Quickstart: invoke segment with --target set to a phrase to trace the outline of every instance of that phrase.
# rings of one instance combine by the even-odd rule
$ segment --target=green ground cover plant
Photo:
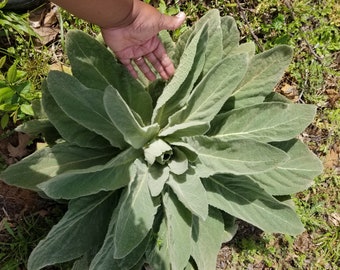
[[[44,118],[24,123],[18,130],[34,134],[41,131],[50,145],[6,169],[1,176],[7,183],[40,192],[55,200],[69,200],[69,208],[65,215],[33,251],[28,261],[28,269],[41,269],[46,266],[74,260],[74,269],[140,269],[144,265],[156,269],[214,269],[221,243],[229,241],[237,231],[236,218],[243,220],[269,233],[300,234],[304,228],[295,212],[289,195],[303,190],[310,186],[314,177],[321,173],[322,167],[320,162],[297,137],[313,120],[316,107],[305,104],[295,104],[272,91],[292,59],[292,49],[284,44],[256,55],[254,42],[239,44],[240,35],[235,21],[230,17],[220,17],[218,10],[211,10],[174,42],[165,31],[161,35],[178,69],[169,83],[158,80],[148,86],[133,80],[107,49],[94,39],[79,31],[69,32],[66,47],[73,75],[55,71],[50,72],[44,85],[42,102]]]
[[[35,115],[32,108],[32,100],[40,98],[40,93],[33,90],[30,81],[26,81],[26,73],[22,71],[17,69],[17,64],[13,63],[5,73],[0,72],[0,105],[1,119],[0,124],[2,129],[6,128],[10,120],[15,124],[18,121],[24,121]],[[6,61],[6,57],[5,56],[0,59],[0,70]]]
[[[28,35],[32,36],[36,36],[35,32],[32,29],[29,25],[27,20],[28,14],[24,14],[20,15],[13,12],[4,11],[2,10],[6,4],[8,0],[2,0],[0,3],[0,39],[6,38],[10,44],[13,34],[18,37],[17,40],[20,43],[25,43],[28,41],[23,37]],[[15,47],[5,48],[7,51],[3,51],[4,49],[3,46],[0,50],[1,53],[11,51],[11,52],[15,51]]]

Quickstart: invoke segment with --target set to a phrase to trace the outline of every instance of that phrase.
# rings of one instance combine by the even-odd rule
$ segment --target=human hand
[[[112,28],[102,28],[102,34],[106,44],[110,47],[122,64],[124,64],[134,78],[138,77],[137,73],[132,64],[132,60],[150,81],[156,80],[156,76],[147,64],[146,60],[153,66],[163,79],[167,80],[174,74],[175,70],[174,66],[171,60],[168,56],[164,47],[157,35],[162,30],[175,30],[185,21],[185,14],[181,12],[175,16],[170,16],[162,14],[155,8],[139,0],[134,1],[133,9],[130,15],[132,19],[128,19],[129,22],[120,26]]]

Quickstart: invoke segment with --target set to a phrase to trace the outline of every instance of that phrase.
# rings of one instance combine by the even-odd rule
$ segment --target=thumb
[[[184,12],[179,12],[177,15],[173,16],[162,14],[161,19],[160,25],[159,26],[161,30],[174,30],[178,28],[182,25],[185,20],[186,16]]]

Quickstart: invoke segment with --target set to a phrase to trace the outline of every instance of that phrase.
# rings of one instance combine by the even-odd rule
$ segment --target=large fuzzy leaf
[[[96,133],[86,128],[70,118],[64,112],[57,104],[49,92],[46,83],[43,83],[42,102],[45,111],[47,115],[49,120],[57,130],[62,137],[69,142],[77,145],[81,147],[104,148],[110,146],[109,142],[104,138]]]
[[[195,88],[189,98],[188,103],[184,108],[170,117],[169,125],[172,126],[177,124],[181,124],[193,122],[210,122],[219,111],[225,102],[232,93],[242,79],[247,68],[247,56],[242,54],[240,55],[235,55],[225,58],[213,67],[209,72]],[[225,73],[227,69],[229,73]]]
[[[273,232],[284,233],[294,235],[300,234],[303,230],[303,226],[301,222],[293,209],[285,204],[278,201],[264,191],[262,188],[247,177],[243,176],[223,175],[215,175],[204,180],[203,182],[207,191],[209,204],[226,212],[236,217],[246,221],[269,233],[275,233]]]
[[[157,160],[159,164],[165,164],[173,154],[173,152],[171,146],[163,140],[161,139],[156,139],[146,146],[144,148],[144,157],[148,164],[153,165],[156,160]]]
[[[152,243],[151,241],[149,248],[146,253],[146,258],[148,262],[152,268],[153,269],[172,270],[170,262],[171,258],[169,256],[169,251],[171,243],[168,239],[168,235],[167,224],[166,219],[161,215],[160,214],[161,222],[158,229],[157,227],[155,232],[154,230],[156,240],[155,239]]]
[[[115,210],[112,216],[103,245],[102,246],[96,255],[93,259],[89,268],[89,270],[98,270],[96,269],[105,270],[117,269],[124,270],[128,270],[134,268],[138,263],[142,257],[146,249],[147,245],[149,241],[150,235],[149,235],[129,254],[124,258],[120,260],[114,259],[113,255],[114,253],[114,233],[119,207],[119,205]],[[141,268],[135,268],[139,270]]]
[[[163,195],[163,202],[165,210],[166,216],[167,235],[164,241],[168,242],[166,245],[168,248],[169,253],[168,254],[170,261],[171,269],[184,269],[186,266],[190,256],[191,250],[191,230],[192,216],[189,210],[186,209],[178,200],[174,194],[170,189],[167,194]]]
[[[201,74],[205,60],[205,56],[207,33],[207,27],[203,27],[194,37],[183,53],[180,63],[172,79],[164,89],[162,94],[158,99],[153,113],[152,120],[153,123],[157,122],[162,128],[168,123],[168,117],[183,107],[186,103],[190,93],[195,83]]]
[[[203,220],[193,216],[192,233],[192,249],[191,254],[195,261],[198,269],[216,269],[216,260],[218,252],[221,246],[221,241],[224,234],[224,223],[222,215],[220,211],[216,208],[210,207],[209,210],[209,214],[206,220]]]
[[[101,191],[111,191],[116,190],[127,185],[135,177],[135,167],[132,165],[136,158],[140,157],[140,151],[129,149],[124,152],[119,154],[103,166],[95,166],[88,169],[76,170],[71,170],[56,176],[48,181],[45,182],[37,186],[48,196],[55,199],[72,199],[97,193]]]
[[[117,220],[117,223],[115,231],[114,244],[115,248],[114,255],[115,259],[120,259],[126,256],[135,248],[139,245],[149,232],[151,229],[158,206],[153,201],[148,189],[148,169],[146,165],[139,161],[135,161],[137,169],[136,177],[126,189],[122,198],[123,201],[121,205]]]
[[[111,86],[108,86],[105,90],[103,98],[103,102],[105,109],[111,120],[114,124],[117,129],[122,133],[126,142],[127,142],[135,148],[138,149],[145,145],[149,141],[154,138],[157,133],[159,129],[158,124],[154,124],[150,126],[145,127],[140,125],[129,107],[125,102],[117,90]]]
[[[148,185],[150,193],[153,197],[156,197],[160,195],[164,188],[164,186],[166,182],[169,178],[170,172],[170,170],[168,166],[161,165],[157,163],[149,167],[148,178]]]
[[[178,138],[190,136],[201,135],[205,134],[209,129],[210,128],[210,124],[206,122],[197,121],[193,121],[191,122],[187,122],[164,128],[159,134],[160,137],[167,137]]]
[[[112,210],[115,200],[115,196],[110,193],[101,193],[96,195],[82,198],[69,202],[69,209],[60,222],[52,228],[46,238],[39,242],[38,246],[34,249],[29,258],[28,263],[28,270],[34,270],[41,269],[46,266],[71,260],[79,257],[96,245],[100,245],[104,238],[110,218]]]
[[[205,15],[200,18],[195,24],[192,28],[188,28],[183,34],[181,34],[176,44],[174,52],[170,52],[174,61],[177,66],[183,53],[192,40],[202,29],[202,28],[207,27],[208,34],[206,38],[206,44],[207,50],[205,50],[206,60],[205,66],[203,72],[204,75],[209,69],[211,67],[221,59],[223,54],[222,45],[222,32],[220,18],[218,10],[209,10]]]
[[[306,128],[313,119],[315,114],[315,107],[310,105],[292,104],[273,102],[269,103],[262,103],[251,106],[233,110],[227,113],[221,114],[218,115],[211,124],[211,128],[207,134],[211,137],[218,138],[223,140],[244,139],[242,138],[253,139],[263,142],[280,141],[287,140],[297,136],[299,134]]]
[[[195,215],[199,217],[204,220],[208,217],[208,205],[207,196],[204,187],[201,182],[201,179],[197,176],[193,170],[189,170],[192,171],[184,175],[179,176],[171,174],[167,183],[170,186],[177,197],[183,204],[186,207]]]
[[[205,60],[206,59],[204,67],[202,73],[203,76],[217,63],[222,59],[223,53],[223,49],[222,42],[223,38],[222,36],[221,19],[219,15],[219,11],[215,9],[209,11],[195,24],[194,29],[191,36],[197,35],[196,34],[207,22],[208,28],[208,32],[206,48],[205,54],[206,54]]]
[[[69,170],[82,169],[86,169],[98,165],[104,164],[110,160],[117,153],[115,149],[109,149],[105,151],[88,148],[82,148],[66,143],[56,145],[51,148],[47,147],[40,150],[25,158],[18,163],[14,164],[6,169],[2,174],[2,179],[9,184],[29,189],[38,190],[36,186],[41,183],[48,180],[53,177]]]
[[[114,210],[111,217],[107,232],[106,233],[105,238],[103,244],[96,255],[91,262],[89,268],[89,270],[94,270],[99,269],[106,270],[112,269],[112,267],[116,266],[116,261],[113,256],[114,248],[114,240],[113,242],[114,235],[114,231],[116,223],[120,205],[118,203],[118,205]]]
[[[320,161],[303,143],[296,139],[294,139],[289,141],[276,143],[273,145],[287,152],[290,158],[290,159],[276,168],[267,172],[255,175],[248,176],[257,183],[269,193],[275,195],[282,195],[291,194],[303,191],[313,183],[313,179],[322,172],[323,168]]]
[[[243,80],[223,107],[224,112],[234,108],[244,107],[263,102],[266,96],[272,92],[279,79],[281,78],[285,70],[288,66],[292,57],[292,49],[285,45],[281,45],[262,53],[255,55],[251,60],[248,68]]]
[[[239,46],[238,45],[240,40],[240,34],[238,30],[238,28],[235,21],[232,17],[228,16],[223,16],[225,17],[221,17],[221,27],[223,35],[223,50],[225,54],[226,55],[228,55],[234,48]]]
[[[133,168],[131,168],[131,164],[126,164],[119,166],[91,173],[71,174],[63,174],[37,186],[48,196],[54,199],[72,199],[84,196],[95,194],[101,191],[110,191],[116,190],[127,185],[134,176]]]
[[[181,150],[176,147],[173,148],[174,155],[173,155],[171,160],[168,163],[168,167],[169,167],[172,174],[177,175],[182,175],[188,171],[189,167],[189,162],[186,156]]]
[[[280,164],[284,163],[289,157],[285,152],[268,144],[262,143],[252,140],[236,140],[224,142],[220,140],[202,136],[198,136],[191,138],[187,138],[187,142],[192,145],[197,152],[199,160],[202,164],[197,163],[197,168],[200,172],[202,177],[206,177],[210,175],[221,173],[229,173],[239,175],[253,174],[263,172],[275,168]]]
[[[120,65],[109,50],[97,41],[82,31],[70,31],[67,36],[66,43],[66,48],[68,57],[70,60],[73,75],[81,82],[88,87],[103,90],[109,85],[111,85],[118,90],[125,101],[130,107],[133,110],[138,113],[147,125],[151,119],[152,107],[151,97],[149,95],[138,81],[134,80],[126,69]]]
[[[187,45],[189,37],[190,37],[193,30],[192,28],[187,28],[179,37],[175,45],[175,47],[174,51],[170,54],[176,68],[179,65],[181,57]]]
[[[248,43],[243,43],[238,46],[233,47],[230,52],[227,53],[228,56],[239,54],[246,54],[249,60],[254,57],[256,50],[255,44],[252,42],[246,42]]]
[[[174,60],[174,56],[176,51],[176,44],[173,40],[169,32],[165,30],[163,30],[159,32],[158,35],[161,41],[164,46],[165,50],[166,50],[168,55],[170,58],[170,59]]]
[[[48,76],[47,81],[49,91],[60,108],[72,119],[90,130],[91,130],[109,140],[112,146],[122,148],[127,147],[122,134],[121,134],[110,120],[105,111],[103,104],[103,91],[88,88],[82,84],[75,78],[65,73],[56,71],[51,71]]]

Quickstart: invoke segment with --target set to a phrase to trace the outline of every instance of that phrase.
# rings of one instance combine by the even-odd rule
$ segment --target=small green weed
[[[32,100],[40,97],[40,93],[32,91],[32,86],[30,82],[26,80],[26,72],[17,69],[17,64],[15,63],[10,66],[10,67],[5,73],[0,72],[0,111],[2,112],[1,119],[1,128],[4,129],[6,128],[11,118],[14,124],[19,120],[24,120],[34,115],[32,108],[31,102]],[[6,61],[6,57],[5,56],[0,59],[0,69]]]
[[[16,58],[20,58],[22,52],[29,50],[32,46],[32,38],[37,37],[36,33],[33,30],[30,26],[28,20],[28,14],[18,14],[13,12],[5,11],[1,10],[6,4],[8,0],[0,1],[0,55],[8,55],[15,59]]]

